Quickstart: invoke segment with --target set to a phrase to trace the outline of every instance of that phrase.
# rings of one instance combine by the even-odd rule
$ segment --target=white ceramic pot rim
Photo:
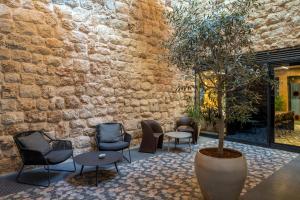
[[[244,157],[243,153],[237,150],[229,148],[223,148],[231,151],[233,151],[237,152],[241,154],[241,156],[233,158],[222,158],[210,156],[204,154],[200,152],[200,150],[207,149],[218,149],[218,147],[207,147],[205,148],[199,149],[197,153],[201,154],[201,155],[211,159],[230,160],[243,158]]]

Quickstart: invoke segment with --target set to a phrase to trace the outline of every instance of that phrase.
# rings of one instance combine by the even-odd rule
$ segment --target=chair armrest
[[[124,134],[124,141],[130,143],[131,142],[132,136],[126,132]]]
[[[29,165],[43,165],[47,164],[47,162],[44,156],[41,152],[33,150],[25,149],[21,149],[20,152],[22,159],[24,164]]]
[[[55,150],[71,150],[73,149],[72,144],[72,142],[68,140],[53,140],[51,141],[52,147],[52,149]]]

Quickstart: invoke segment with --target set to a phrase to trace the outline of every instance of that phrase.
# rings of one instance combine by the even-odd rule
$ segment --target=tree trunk
[[[218,152],[221,156],[223,154],[224,138],[224,130],[225,126],[224,121],[223,108],[222,101],[223,95],[221,91],[218,91],[217,98],[218,109],[219,121],[219,141],[218,148]]]

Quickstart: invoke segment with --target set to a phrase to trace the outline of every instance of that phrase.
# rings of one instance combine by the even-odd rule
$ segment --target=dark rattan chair
[[[192,134],[192,141],[195,145],[197,143],[198,135],[198,127],[197,123],[193,122],[195,121],[189,117],[181,117],[177,120],[175,130],[177,131],[188,132]]]
[[[74,171],[65,170],[59,169],[50,169],[50,165],[55,165],[61,163],[65,161],[71,157],[73,158],[73,150],[72,143],[67,140],[59,140],[53,139],[42,131],[29,131],[27,132],[23,132],[18,134],[14,136],[14,140],[16,144],[20,154],[23,163],[21,168],[17,175],[16,180],[17,182],[32,185],[48,187],[50,184],[50,171],[59,171],[76,172],[76,165],[73,159]],[[48,185],[40,185],[32,183],[21,181],[20,178],[25,165],[44,165],[44,167],[48,173]]]
[[[162,148],[163,144],[163,131],[159,123],[153,120],[145,120],[141,122],[141,123],[143,135],[142,136],[142,141],[139,150],[140,152],[151,153],[155,153],[157,149],[158,148]]]
[[[111,122],[113,123],[102,123],[96,126],[96,141],[99,151],[122,151],[123,156],[130,164],[131,162],[130,145],[131,139],[131,135],[126,132],[124,127],[121,123],[117,123]],[[128,158],[123,154],[123,150],[128,148],[128,150],[129,158]]]

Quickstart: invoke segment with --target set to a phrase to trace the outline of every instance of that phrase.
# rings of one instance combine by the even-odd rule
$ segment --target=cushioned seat
[[[124,141],[117,141],[119,142],[109,143],[99,143],[99,146],[101,150],[107,150],[116,151],[127,148],[129,145],[129,143]]]
[[[124,149],[128,148],[129,159],[127,158],[123,155],[125,159],[129,162],[131,162],[130,148],[131,136],[131,135],[126,132],[124,126],[120,123],[112,122],[110,123],[102,123],[97,125],[96,128],[96,143],[99,150],[100,151],[122,151],[122,155]]]
[[[66,160],[72,156],[73,152],[72,150],[60,150],[56,151],[51,151],[46,155],[45,156],[45,157],[50,164],[55,164],[60,163]]]

